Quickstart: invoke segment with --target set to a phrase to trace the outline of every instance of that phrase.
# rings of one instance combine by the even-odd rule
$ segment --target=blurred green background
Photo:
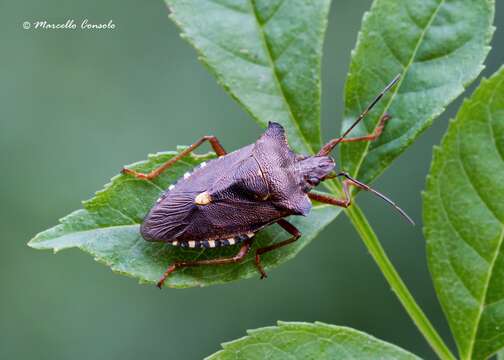
[[[147,153],[173,149],[178,144],[188,144],[204,134],[216,134],[228,150],[253,142],[262,131],[217,84],[197,60],[193,49],[179,37],[177,28],[168,19],[163,1],[0,1],[0,158],[1,174],[0,239],[0,359],[198,359],[219,349],[219,343],[243,336],[246,329],[272,325],[276,320],[299,321],[319,321],[353,327],[394,343],[429,359],[435,356],[406,315],[346,218],[341,216],[291,262],[271,271],[268,280],[255,279],[201,289],[175,290],[138,285],[135,280],[117,275],[79,250],[65,251],[57,255],[28,248],[25,243],[36,233],[56,224],[57,219],[77,208],[126,164],[145,158]],[[364,193],[359,200],[390,256],[424,310],[453,347],[445,321],[432,287],[426,264],[422,226],[411,227],[378,200]],[[323,61],[323,132],[325,140],[338,133],[342,111],[342,90],[350,56],[364,11],[369,8],[371,0],[341,0],[333,2]],[[393,198],[421,224],[421,193],[430,162],[433,144],[438,144],[448,122],[460,103],[460,98],[374,185]],[[55,22],[88,18],[93,22],[115,21],[115,31],[52,31],[22,30],[23,21],[45,20]],[[484,75],[492,74],[504,60],[503,31],[496,32]],[[497,10],[496,26],[504,23],[504,13]]]

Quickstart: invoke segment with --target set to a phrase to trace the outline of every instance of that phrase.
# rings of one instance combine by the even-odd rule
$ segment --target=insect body
[[[171,264],[158,283],[159,288],[174,270],[181,267],[204,265],[215,265],[239,262],[246,256],[257,232],[275,222],[292,235],[290,239],[256,250],[255,262],[262,279],[266,275],[260,263],[260,255],[296,241],[302,234],[284,218],[293,215],[307,215],[311,208],[311,200],[348,208],[351,202],[348,186],[352,185],[375,193],[390,203],[411,221],[407,215],[392,202],[381,194],[343,172],[334,174],[335,161],[328,155],[339,142],[370,141],[380,136],[388,115],[382,117],[373,134],[357,138],[345,137],[397,80],[397,76],[343,135],[330,141],[314,156],[297,155],[289,148],[283,127],[277,123],[270,122],[266,131],[255,143],[227,154],[216,138],[212,136],[206,136],[149,174],[141,174],[127,168],[122,171],[143,179],[153,179],[204,142],[209,141],[219,158],[202,164],[191,173],[186,173],[178,182],[167,189],[153,206],[141,225],[141,233],[145,240],[165,242],[175,246],[194,248],[209,248],[241,244],[240,249],[235,257],[206,260],[178,262]],[[328,195],[311,192],[321,181],[338,176],[346,177],[343,183],[345,198],[339,199]]]

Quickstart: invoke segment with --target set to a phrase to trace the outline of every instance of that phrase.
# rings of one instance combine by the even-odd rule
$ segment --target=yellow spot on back
[[[200,205],[206,205],[210,203],[211,202],[211,198],[209,193],[205,191],[199,194],[195,197],[195,204]]]

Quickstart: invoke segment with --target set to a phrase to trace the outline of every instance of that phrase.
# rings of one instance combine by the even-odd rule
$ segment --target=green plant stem
[[[361,210],[356,204],[354,204],[346,209],[346,213],[354,226],[383,274],[394,292],[422,334],[440,359],[447,359],[454,360],[455,358],[451,352],[419,306],[399,275],[386,254],[377,237]]]

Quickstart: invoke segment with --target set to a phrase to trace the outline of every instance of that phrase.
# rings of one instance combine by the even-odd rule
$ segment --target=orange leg
[[[299,239],[302,234],[296,227],[284,219],[280,219],[276,223],[293,236],[288,239],[275,244],[257,249],[255,255],[255,264],[258,270],[261,274],[261,279],[266,278],[267,275],[263,268],[261,264],[260,255],[271,251],[287,245],[292,243]]]
[[[393,86],[399,82],[401,76],[399,73],[378,95],[357,118],[351,126],[345,131],[341,137],[334,139],[330,141],[321,148],[317,155],[321,156],[325,156],[329,154],[338,143],[343,142],[368,141],[374,140],[380,136],[383,129],[384,124],[390,117],[386,114],[380,118],[378,125],[373,133],[367,136],[351,138],[347,139],[346,137],[354,128],[358,123],[364,119],[371,110]]]
[[[249,239],[244,241],[238,252],[235,256],[227,258],[221,258],[205,260],[188,261],[184,261],[176,262],[170,265],[165,272],[158,282],[157,287],[161,288],[166,280],[172,272],[179,268],[190,267],[205,265],[221,265],[240,262],[246,256],[250,249],[251,241]]]
[[[336,138],[331,140],[321,148],[317,155],[322,156],[328,155],[332,151],[334,147],[340,143],[347,142],[372,141],[373,141],[380,137],[383,131],[384,127],[386,123],[391,117],[387,114],[386,114],[380,118],[380,120],[373,133],[365,136],[349,138],[342,137]]]
[[[335,139],[340,141],[341,142],[348,142],[369,141],[373,141],[380,137],[383,131],[385,124],[391,117],[387,114],[385,114],[385,115],[381,117],[378,124],[372,134],[366,135],[367,136],[348,138],[343,138]]]
[[[155,178],[178,161],[184,157],[188,155],[194,150],[205,142],[205,141],[209,141],[214,151],[218,156],[222,156],[226,154],[226,152],[218,140],[215,136],[204,136],[196,142],[157,168],[146,174],[137,172],[131,169],[123,168],[121,172],[124,174],[129,174],[140,179],[152,180],[151,179]]]
[[[315,193],[308,193],[309,199],[317,201],[323,203],[337,206],[346,208],[351,205],[351,198],[349,190],[349,185],[352,185],[362,189],[367,190],[359,184],[347,179],[347,180],[343,181],[343,185],[344,197],[343,199],[339,199],[334,197],[330,195]]]

